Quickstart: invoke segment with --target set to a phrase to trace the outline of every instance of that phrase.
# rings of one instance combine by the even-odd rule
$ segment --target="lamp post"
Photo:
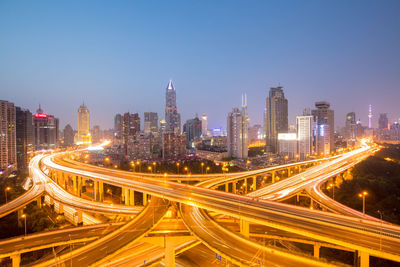
[[[179,176],[179,169],[180,163],[178,162],[176,163],[177,169],[177,173]]]
[[[156,162],[151,163],[153,164],[154,168],[154,174],[156,171]]]
[[[329,186],[329,188],[332,188],[332,198],[334,201],[334,195],[335,197],[334,192],[334,188],[335,188],[334,184],[330,183]]]
[[[26,214],[22,214],[22,216],[20,217],[24,218],[24,222],[25,236],[27,235],[26,219]]]
[[[148,166],[148,170],[152,173],[153,173],[152,168],[151,166]]]
[[[202,174],[204,174],[203,167],[204,169],[204,162],[201,162],[200,166],[201,165]]]
[[[210,169],[211,168],[207,166],[206,169],[206,175]]]
[[[363,215],[365,215],[365,196],[368,195],[368,192],[364,191],[358,195],[359,197],[363,199]]]
[[[6,187],[5,190],[5,202],[6,204],[8,200],[7,199],[7,193],[10,189],[11,191],[11,187]]]
[[[141,172],[141,164],[140,160],[137,160],[136,163],[136,165],[140,166],[139,167],[139,172]]]

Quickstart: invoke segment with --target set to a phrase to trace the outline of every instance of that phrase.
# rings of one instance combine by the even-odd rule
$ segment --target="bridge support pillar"
[[[310,200],[310,209],[314,209],[314,205],[312,197]]]
[[[318,259],[320,256],[320,245],[316,244],[314,246],[314,257]]]
[[[78,176],[73,175],[72,177],[73,181],[73,191],[74,195],[78,195]]]
[[[42,198],[40,195],[36,200],[37,205],[40,209],[42,206]]]
[[[94,189],[95,201],[103,202],[104,198],[104,195],[103,182],[94,181]]]
[[[124,204],[127,205],[131,204],[130,203],[129,193],[129,189],[125,188],[122,188],[122,199],[124,200]]]
[[[291,169],[289,166],[287,169],[287,177],[290,177],[291,175]]]
[[[175,247],[173,243],[172,242],[168,242],[168,240],[167,239],[165,246],[165,266],[168,267],[175,267]]]
[[[367,252],[359,251],[360,257],[360,267],[369,267],[369,254]]]
[[[275,177],[276,173],[274,170],[272,173],[272,184],[275,183]]]
[[[22,227],[22,222],[21,218],[22,220],[23,209],[18,209],[17,213],[18,227]]]
[[[232,184],[232,193],[236,194],[236,186],[237,182],[235,180]]]
[[[247,238],[249,237],[249,229],[250,227],[249,222],[242,219],[240,219],[240,233]]]
[[[64,213],[63,204],[61,203],[59,203],[59,208],[58,212],[59,214],[63,214]]]
[[[257,176],[253,176],[252,179],[252,191],[255,191],[256,189],[256,183],[257,179],[256,181]]]
[[[54,212],[54,199],[50,197],[49,196],[50,200],[50,205]]]
[[[225,192],[229,192],[229,183],[226,183],[225,186]]]
[[[146,206],[148,202],[147,194],[145,193],[143,193],[143,206]]]
[[[10,257],[12,261],[12,267],[19,267],[20,265],[21,259],[20,254],[15,254],[17,255],[13,255]]]
[[[135,206],[135,191],[133,190],[129,190],[129,196],[130,200],[129,201],[129,205],[134,206]]]
[[[79,226],[83,225],[83,218],[82,211],[77,211],[77,225]]]

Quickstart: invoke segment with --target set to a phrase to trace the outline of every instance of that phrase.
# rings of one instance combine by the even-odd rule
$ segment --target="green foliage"
[[[364,161],[356,165],[353,170],[353,180],[344,181],[340,187],[335,193],[336,199],[346,205],[358,210],[362,211],[362,199],[357,195],[364,191],[368,192],[366,199],[366,213],[379,219],[380,215],[378,211],[382,212],[384,220],[400,225],[400,164],[389,160],[384,160],[387,158],[400,159],[400,146],[388,146],[375,155],[368,158]]]

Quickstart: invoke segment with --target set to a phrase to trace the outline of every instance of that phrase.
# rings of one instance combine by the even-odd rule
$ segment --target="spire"
[[[37,111],[38,114],[43,114],[43,110],[41,109],[41,105],[39,102],[39,107]]]
[[[167,89],[170,90],[175,90],[171,79],[168,84],[168,85]]]

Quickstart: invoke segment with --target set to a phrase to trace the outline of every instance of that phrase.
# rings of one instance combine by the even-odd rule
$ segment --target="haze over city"
[[[379,113],[387,113],[391,122],[400,119],[400,111],[398,107],[400,75],[400,32],[395,30],[400,28],[399,1],[340,1],[294,1],[280,2],[255,1],[251,3],[236,1],[213,1],[191,2],[181,1],[131,2],[127,1],[111,2],[104,1],[90,2],[75,1],[61,2],[1,1],[0,6],[0,85],[2,98],[36,111],[40,102],[44,111],[60,118],[60,129],[68,123],[77,128],[77,108],[84,100],[91,113],[91,125],[99,125],[103,128],[113,128],[113,115],[127,111],[138,112],[143,118],[143,112],[154,111],[163,114],[164,92],[169,80],[173,79],[177,93],[178,108],[182,115],[182,121],[204,113],[208,115],[210,128],[226,126],[226,114],[235,106],[240,106],[241,93],[247,93],[250,124],[262,124],[262,116],[269,88],[281,84],[289,101],[289,123],[294,124],[295,116],[300,114],[303,108],[314,107],[314,101],[327,100],[335,111],[335,125],[344,127],[345,115],[353,110],[363,124],[367,123],[368,105],[373,104],[373,123],[376,127]]]

